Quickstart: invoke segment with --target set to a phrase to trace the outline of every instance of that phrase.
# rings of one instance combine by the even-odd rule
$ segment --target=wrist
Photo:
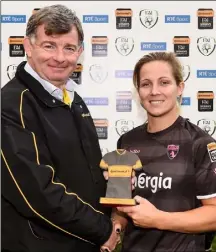
[[[157,216],[156,219],[155,227],[160,230],[164,230],[169,229],[166,226],[167,221],[167,217],[168,219],[170,215],[169,213],[164,211],[158,210]]]

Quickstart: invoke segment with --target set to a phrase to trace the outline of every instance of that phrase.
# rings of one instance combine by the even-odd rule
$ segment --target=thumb
[[[134,197],[135,200],[137,204],[139,204],[145,202],[145,199],[137,195],[137,196]]]

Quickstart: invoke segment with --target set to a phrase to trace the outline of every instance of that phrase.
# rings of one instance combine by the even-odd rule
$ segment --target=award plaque
[[[125,205],[136,205],[135,199],[132,199],[132,190],[131,179],[133,170],[138,170],[142,169],[142,165],[139,157],[135,154],[123,149],[118,149],[108,153],[104,155],[100,163],[100,168],[108,172],[108,176],[109,176],[107,184],[106,196],[100,198],[100,203],[106,205],[116,206]]]

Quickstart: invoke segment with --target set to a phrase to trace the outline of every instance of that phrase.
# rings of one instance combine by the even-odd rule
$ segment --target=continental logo
[[[214,12],[213,9],[198,9],[197,14],[198,17],[213,17],[214,16]]]
[[[24,38],[24,36],[10,36],[8,40],[8,44],[23,44]]]
[[[190,44],[190,38],[188,36],[184,36],[180,37],[176,36],[173,38],[173,43],[176,44]]]
[[[77,64],[75,71],[76,72],[82,72],[83,71],[83,67],[82,64]]]
[[[216,143],[214,142],[210,143],[207,145],[207,147],[209,151],[216,150]]]
[[[212,92],[198,92],[197,97],[199,99],[214,99],[214,93]]]
[[[131,166],[121,165],[123,166],[119,165],[115,165],[113,166],[109,166],[108,173],[110,178],[111,177],[131,177],[132,172],[132,168]]]
[[[95,127],[108,127],[108,120],[106,119],[93,119],[93,120]]]
[[[105,36],[93,36],[91,40],[92,44],[107,44],[108,42],[108,38]]]
[[[116,9],[115,13],[116,17],[131,17],[133,13],[131,9]]]

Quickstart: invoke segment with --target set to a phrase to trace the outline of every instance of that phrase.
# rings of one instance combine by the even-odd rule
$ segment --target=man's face
[[[32,39],[26,38],[24,42],[25,49],[28,56],[28,61],[32,68],[38,73],[40,77],[52,83],[53,85],[58,86],[65,84],[69,77],[76,68],[76,65],[79,57],[82,52],[82,47],[79,47],[78,38],[78,33],[76,27],[73,25],[71,31],[65,34],[57,34],[49,36],[45,34],[44,25],[40,25],[37,29],[36,37]]]

